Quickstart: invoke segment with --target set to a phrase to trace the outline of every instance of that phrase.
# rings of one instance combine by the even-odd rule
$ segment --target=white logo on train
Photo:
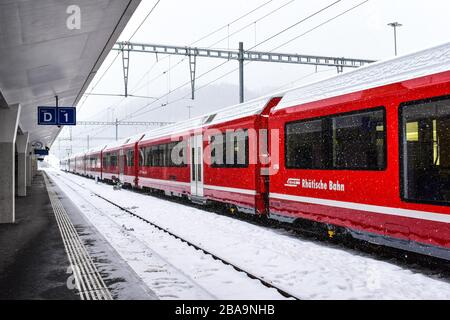
[[[288,178],[285,184],[286,187],[290,187],[295,188],[299,187],[303,189],[324,190],[326,191],[345,192],[345,184],[339,182],[339,180],[334,181],[330,179],[327,183],[322,180],[310,179]]]

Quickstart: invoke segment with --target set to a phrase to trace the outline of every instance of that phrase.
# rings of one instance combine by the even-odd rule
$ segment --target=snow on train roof
[[[178,134],[203,127],[221,123],[261,113],[271,99],[276,96],[271,95],[252,100],[244,103],[235,105],[225,108],[187,120],[168,125],[160,128],[145,132],[143,139],[151,139]]]
[[[343,95],[399,82],[411,79],[443,72],[450,70],[450,43],[446,43],[441,45],[417,52],[408,54],[388,60],[374,63],[346,73],[306,85],[301,86],[286,92],[280,102],[274,109],[275,111],[307,103]]]
[[[103,145],[100,145],[96,147],[90,149],[86,152],[84,153],[87,154],[98,153],[104,149],[107,145],[105,144],[101,144]]]
[[[128,138],[123,138],[113,142],[107,144],[103,151],[105,151],[118,148],[129,143],[130,137],[126,137]]]

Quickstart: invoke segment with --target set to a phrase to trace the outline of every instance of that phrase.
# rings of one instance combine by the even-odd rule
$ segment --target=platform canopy
[[[55,126],[37,126],[37,106],[51,106],[55,104],[54,96],[58,94],[60,106],[75,106],[80,99],[139,4],[141,0],[2,0],[0,4],[0,108],[6,108],[10,105],[20,103],[22,107],[19,125],[21,131],[30,133],[30,142],[50,147],[61,129]],[[76,16],[79,7],[80,16]]]

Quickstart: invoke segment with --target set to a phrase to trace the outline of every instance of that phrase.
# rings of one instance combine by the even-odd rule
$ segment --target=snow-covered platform
[[[71,266],[76,265],[76,261],[72,261],[66,252],[73,251],[74,247],[67,246],[63,240],[55,210],[48,191],[49,186],[69,218],[64,223],[67,228],[71,222],[78,235],[72,235],[79,238],[85,250],[84,257],[90,259],[113,299],[157,299],[154,295],[121,257],[117,253],[97,230],[84,216],[68,197],[55,185],[46,185],[43,171],[39,172],[28,191],[29,197],[16,199],[16,224],[0,225],[0,299],[10,300],[21,299],[51,299],[76,300],[81,298],[79,290],[76,285],[75,274]],[[83,298],[92,298],[97,296],[86,293]],[[93,272],[88,272],[88,277],[95,281]],[[85,287],[85,291],[93,291],[94,287]]]

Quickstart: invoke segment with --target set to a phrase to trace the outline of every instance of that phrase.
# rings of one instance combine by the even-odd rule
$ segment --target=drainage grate
[[[46,186],[56,219],[71,266],[73,273],[76,287],[82,300],[112,300],[112,297],[101,276],[87,251],[61,202],[53,189],[50,185],[47,175],[45,173],[44,178]]]

